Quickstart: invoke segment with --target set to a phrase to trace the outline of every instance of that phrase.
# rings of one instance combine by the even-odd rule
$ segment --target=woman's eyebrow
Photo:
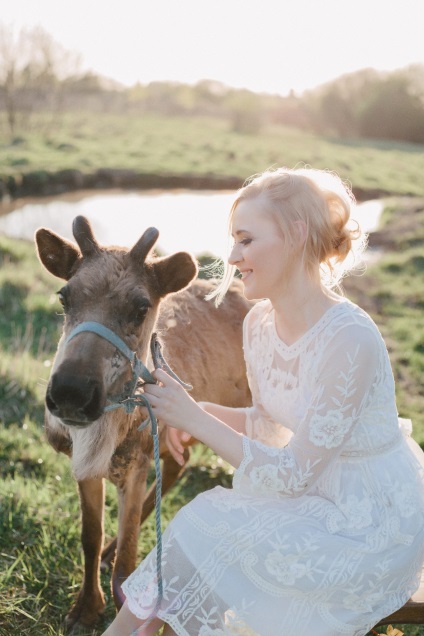
[[[239,236],[241,234],[250,234],[250,232],[248,230],[240,229],[232,233],[233,236]]]

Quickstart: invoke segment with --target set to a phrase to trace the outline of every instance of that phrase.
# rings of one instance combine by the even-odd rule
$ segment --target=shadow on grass
[[[19,379],[9,372],[0,372],[0,423],[7,426],[13,423],[23,422],[27,417],[40,425],[43,423],[44,415],[44,404],[39,404],[39,399],[32,388],[29,387],[23,380]]]

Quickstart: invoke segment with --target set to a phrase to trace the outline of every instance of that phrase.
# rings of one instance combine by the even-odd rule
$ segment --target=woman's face
[[[266,199],[261,194],[258,198],[239,201],[234,212],[232,222],[232,235],[235,242],[229,258],[229,263],[236,266],[240,272],[244,286],[244,295],[250,300],[263,298],[276,299],[286,288],[295,264],[297,265],[299,257],[284,239],[282,230],[266,207]]]

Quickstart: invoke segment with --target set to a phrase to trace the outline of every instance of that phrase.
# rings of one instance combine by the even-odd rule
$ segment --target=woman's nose
[[[228,261],[230,265],[236,265],[239,261],[240,263],[241,257],[240,252],[239,252],[237,244],[235,244],[232,249],[228,258]]]

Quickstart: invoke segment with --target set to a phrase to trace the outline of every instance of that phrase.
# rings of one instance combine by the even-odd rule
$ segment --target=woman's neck
[[[289,346],[295,342],[317,323],[327,310],[341,300],[338,295],[323,287],[320,281],[308,279],[306,283],[304,278],[301,285],[291,284],[278,298],[270,299],[275,312],[275,321],[277,332],[280,338]]]

